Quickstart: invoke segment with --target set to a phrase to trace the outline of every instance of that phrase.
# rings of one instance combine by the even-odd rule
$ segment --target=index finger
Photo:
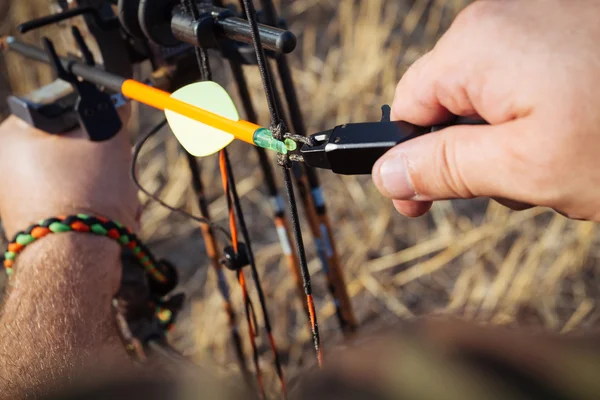
[[[427,126],[443,123],[451,119],[454,115],[467,116],[473,116],[477,114],[464,89],[463,74],[452,67],[434,49],[417,60],[407,71],[398,83],[392,108],[392,118],[409,122],[416,125]]]

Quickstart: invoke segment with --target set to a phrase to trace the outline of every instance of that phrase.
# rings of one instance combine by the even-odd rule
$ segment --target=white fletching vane
[[[182,115],[166,109],[165,114],[172,131],[182,146],[191,154],[197,157],[207,156],[215,153],[227,146],[235,139],[233,135]],[[216,82],[206,81],[191,84],[181,88],[171,94],[171,97],[235,121],[239,121],[239,115],[233,101],[225,89]]]

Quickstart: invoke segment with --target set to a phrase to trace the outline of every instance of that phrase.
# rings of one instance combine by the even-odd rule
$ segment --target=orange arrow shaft
[[[121,91],[124,96],[155,108],[162,110],[166,109],[190,118],[194,120],[231,134],[238,139],[254,145],[254,133],[262,127],[244,120],[236,121],[226,118],[211,112],[176,99],[172,98],[169,93],[152,87],[131,79],[128,79],[122,84]]]

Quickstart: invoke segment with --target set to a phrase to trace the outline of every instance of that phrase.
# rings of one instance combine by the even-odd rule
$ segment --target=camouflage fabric
[[[483,327],[456,321],[429,321],[415,324],[406,329],[396,330],[377,335],[328,357],[328,364],[323,371],[312,370],[295,383],[292,398],[296,399],[459,400],[496,400],[517,399],[588,400],[600,398],[600,336],[593,334],[583,337],[528,333],[495,327]]]
[[[514,400],[594,400],[600,398],[600,336],[590,332],[585,336],[556,336],[545,333],[532,333],[489,326],[485,327],[457,321],[441,321],[425,320],[381,333],[358,335],[353,341],[325,353],[325,366],[322,370],[314,367],[289,380],[289,400]],[[87,387],[52,399],[72,400],[81,399],[179,399],[183,400],[228,399],[255,399],[256,395],[242,385],[239,379],[216,379],[210,369],[182,369],[186,376],[179,374],[130,380],[108,381],[92,388]],[[280,398],[279,394],[268,398]]]

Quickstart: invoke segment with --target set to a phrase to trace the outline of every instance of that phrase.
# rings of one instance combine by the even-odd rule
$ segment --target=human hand
[[[572,218],[600,221],[600,113],[596,112],[600,104],[600,49],[597,44],[600,33],[597,17],[600,12],[600,0],[526,0],[498,1],[480,0],[466,8],[434,48],[412,66],[398,84],[392,110],[392,118],[426,126],[441,123],[453,115],[480,116],[492,126],[456,126],[409,141],[391,150],[378,161],[373,170],[374,181],[381,192],[392,199],[399,212],[408,216],[419,216],[429,211],[431,201],[456,198],[493,197],[514,208],[526,208],[527,204],[550,207]]]
[[[107,142],[92,143],[81,130],[59,135],[51,135],[31,127],[12,115],[0,125],[0,214],[8,237],[41,219],[62,215],[85,213],[103,216],[120,222],[136,230],[138,207],[137,191],[128,173],[131,154],[128,137],[123,131]],[[125,127],[129,112],[123,109],[120,113]]]

